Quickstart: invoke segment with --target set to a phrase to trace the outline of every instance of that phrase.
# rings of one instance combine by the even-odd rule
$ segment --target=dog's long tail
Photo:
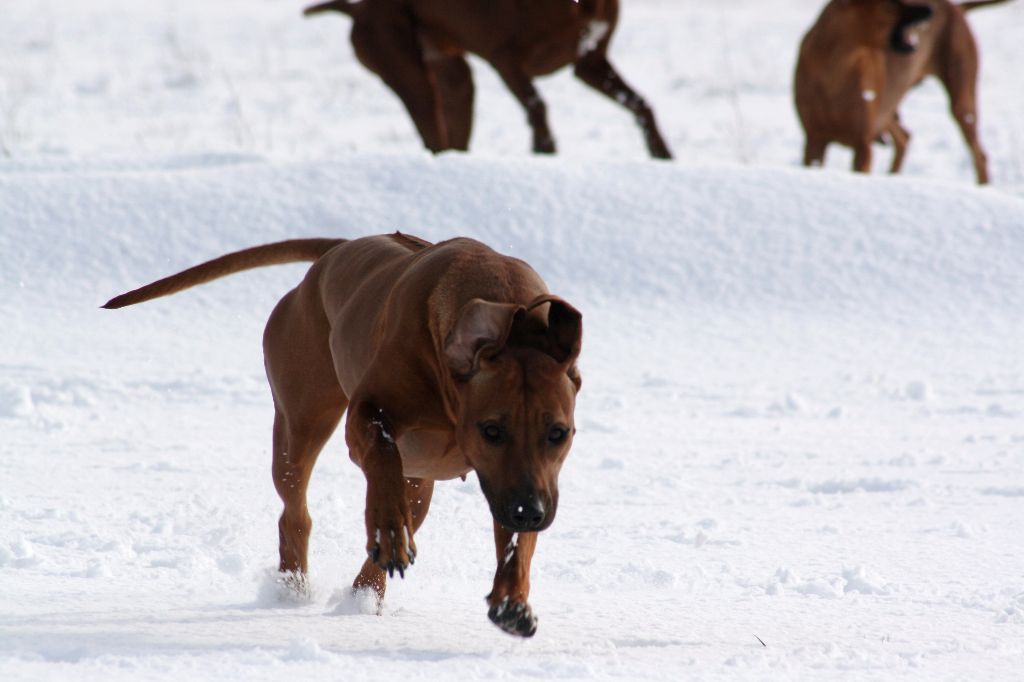
[[[326,2],[308,7],[303,12],[304,16],[310,16],[321,13],[331,11],[337,11],[351,16],[358,5],[360,1],[352,2],[348,0],[335,0]],[[361,0],[364,2],[369,0]]]
[[[1010,0],[970,0],[970,1],[958,3],[959,7],[966,12],[974,9],[991,5],[1002,4]]]
[[[316,261],[332,248],[348,240],[340,239],[312,238],[282,241],[254,247],[227,254],[187,269],[111,299],[101,308],[116,309],[169,295],[238,272],[266,266],[291,263]]]

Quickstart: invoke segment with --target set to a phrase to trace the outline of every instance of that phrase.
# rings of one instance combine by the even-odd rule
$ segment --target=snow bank
[[[914,332],[922,327],[988,335],[994,327],[1018,323],[1012,311],[1024,288],[1018,255],[1024,251],[1024,201],[993,191],[959,185],[854,177],[839,173],[635,163],[589,164],[528,159],[509,162],[449,155],[440,158],[360,156],[332,162],[272,164],[249,158],[178,159],[168,164],[110,164],[6,169],[0,176],[0,222],[20,227],[0,234],[7,261],[2,276],[8,317],[61,311],[77,326],[116,325],[113,315],[94,308],[112,295],[229,250],[292,236],[355,236],[399,229],[436,240],[458,235],[473,236],[532,263],[556,292],[595,310],[610,309],[640,317],[643,310],[672,311],[683,319],[752,320],[763,326],[800,317],[879,321]],[[285,274],[249,274],[184,296],[217,310],[232,310],[237,317],[262,319],[275,299],[298,281],[301,265]],[[30,319],[19,335],[26,344],[40,343]],[[164,313],[188,304],[180,299],[152,304]]]
[[[451,155],[440,157],[353,157],[337,162],[270,164],[248,158],[194,159],[191,166],[89,166],[53,170],[7,169],[0,177],[6,198],[0,218],[21,228],[1,235],[11,263],[3,274],[6,287],[28,286],[27,296],[49,298],[66,279],[122,287],[217,254],[224,250],[296,235],[357,236],[398,229],[436,240],[468,234],[530,261],[556,289],[600,301],[670,300],[676,306],[752,312],[766,308],[805,312],[840,310],[891,319],[1003,313],[1019,293],[1022,281],[1017,258],[1024,240],[1018,227],[1024,200],[959,184],[874,179],[835,173],[637,163],[590,164],[527,160],[508,162]],[[54,278],[44,283],[29,280],[41,259]]]

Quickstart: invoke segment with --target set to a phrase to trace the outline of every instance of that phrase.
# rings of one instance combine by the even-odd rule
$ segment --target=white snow
[[[820,8],[819,2],[626,0],[611,56],[653,106],[678,161],[650,162],[630,116],[563,73],[541,82],[561,155],[532,157],[522,111],[483,64],[473,62],[480,96],[472,155],[426,155],[396,101],[351,55],[345,18],[300,19],[302,3],[92,0],[88,3],[7,3],[0,64],[0,459],[0,678],[5,680],[330,679],[1016,679],[1024,653],[1024,358],[1023,94],[1017,82],[1024,4],[972,12],[983,58],[979,119],[995,184],[980,190],[939,86],[927,83],[908,100],[902,119],[914,133],[903,177],[851,175],[848,152],[835,149],[824,170],[799,170],[801,136],[788,93],[797,42]],[[276,573],[278,501],[268,472],[272,409],[260,358],[262,325],[276,301],[303,276],[303,265],[257,270],[119,312],[97,308],[113,295],[232,249],[298,236],[358,236],[399,229],[433,240],[468,234],[527,261],[584,315],[583,376],[574,449],[563,470],[558,518],[541,536],[533,563],[531,603],[540,625],[533,640],[514,640],[487,621],[485,600],[496,565],[489,512],[475,478],[439,484],[406,579],[390,581],[384,611],[346,589],[365,557],[364,484],[338,433],[324,451],[310,485],[311,574],[305,598],[289,599]]]

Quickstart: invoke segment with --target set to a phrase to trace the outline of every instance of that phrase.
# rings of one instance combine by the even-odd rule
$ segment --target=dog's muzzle
[[[554,497],[540,493],[533,489],[522,489],[497,495],[481,476],[480,481],[482,489],[491,509],[492,515],[497,522],[506,529],[513,532],[539,532],[550,526],[554,518],[557,505],[557,501]]]
[[[547,518],[547,510],[545,504],[535,494],[524,498],[514,499],[506,503],[503,518],[498,521],[509,530],[517,532],[535,531],[545,527],[545,522]]]

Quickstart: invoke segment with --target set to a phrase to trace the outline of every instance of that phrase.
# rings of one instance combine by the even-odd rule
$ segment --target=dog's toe
[[[367,546],[367,554],[370,561],[387,573],[388,577],[394,577],[396,571],[402,579],[405,572],[414,562],[416,554],[411,534],[408,529],[403,527],[401,533],[394,530],[383,533],[376,528]]]
[[[400,578],[404,579],[404,571],[408,568],[408,564],[403,563],[399,561],[391,561],[386,564],[385,569],[387,572],[389,577],[393,578],[395,573],[397,572]]]
[[[538,618],[533,614],[530,605],[520,602],[512,603],[506,598],[491,607],[488,612],[489,619],[507,633],[522,637],[531,637],[536,633]]]

